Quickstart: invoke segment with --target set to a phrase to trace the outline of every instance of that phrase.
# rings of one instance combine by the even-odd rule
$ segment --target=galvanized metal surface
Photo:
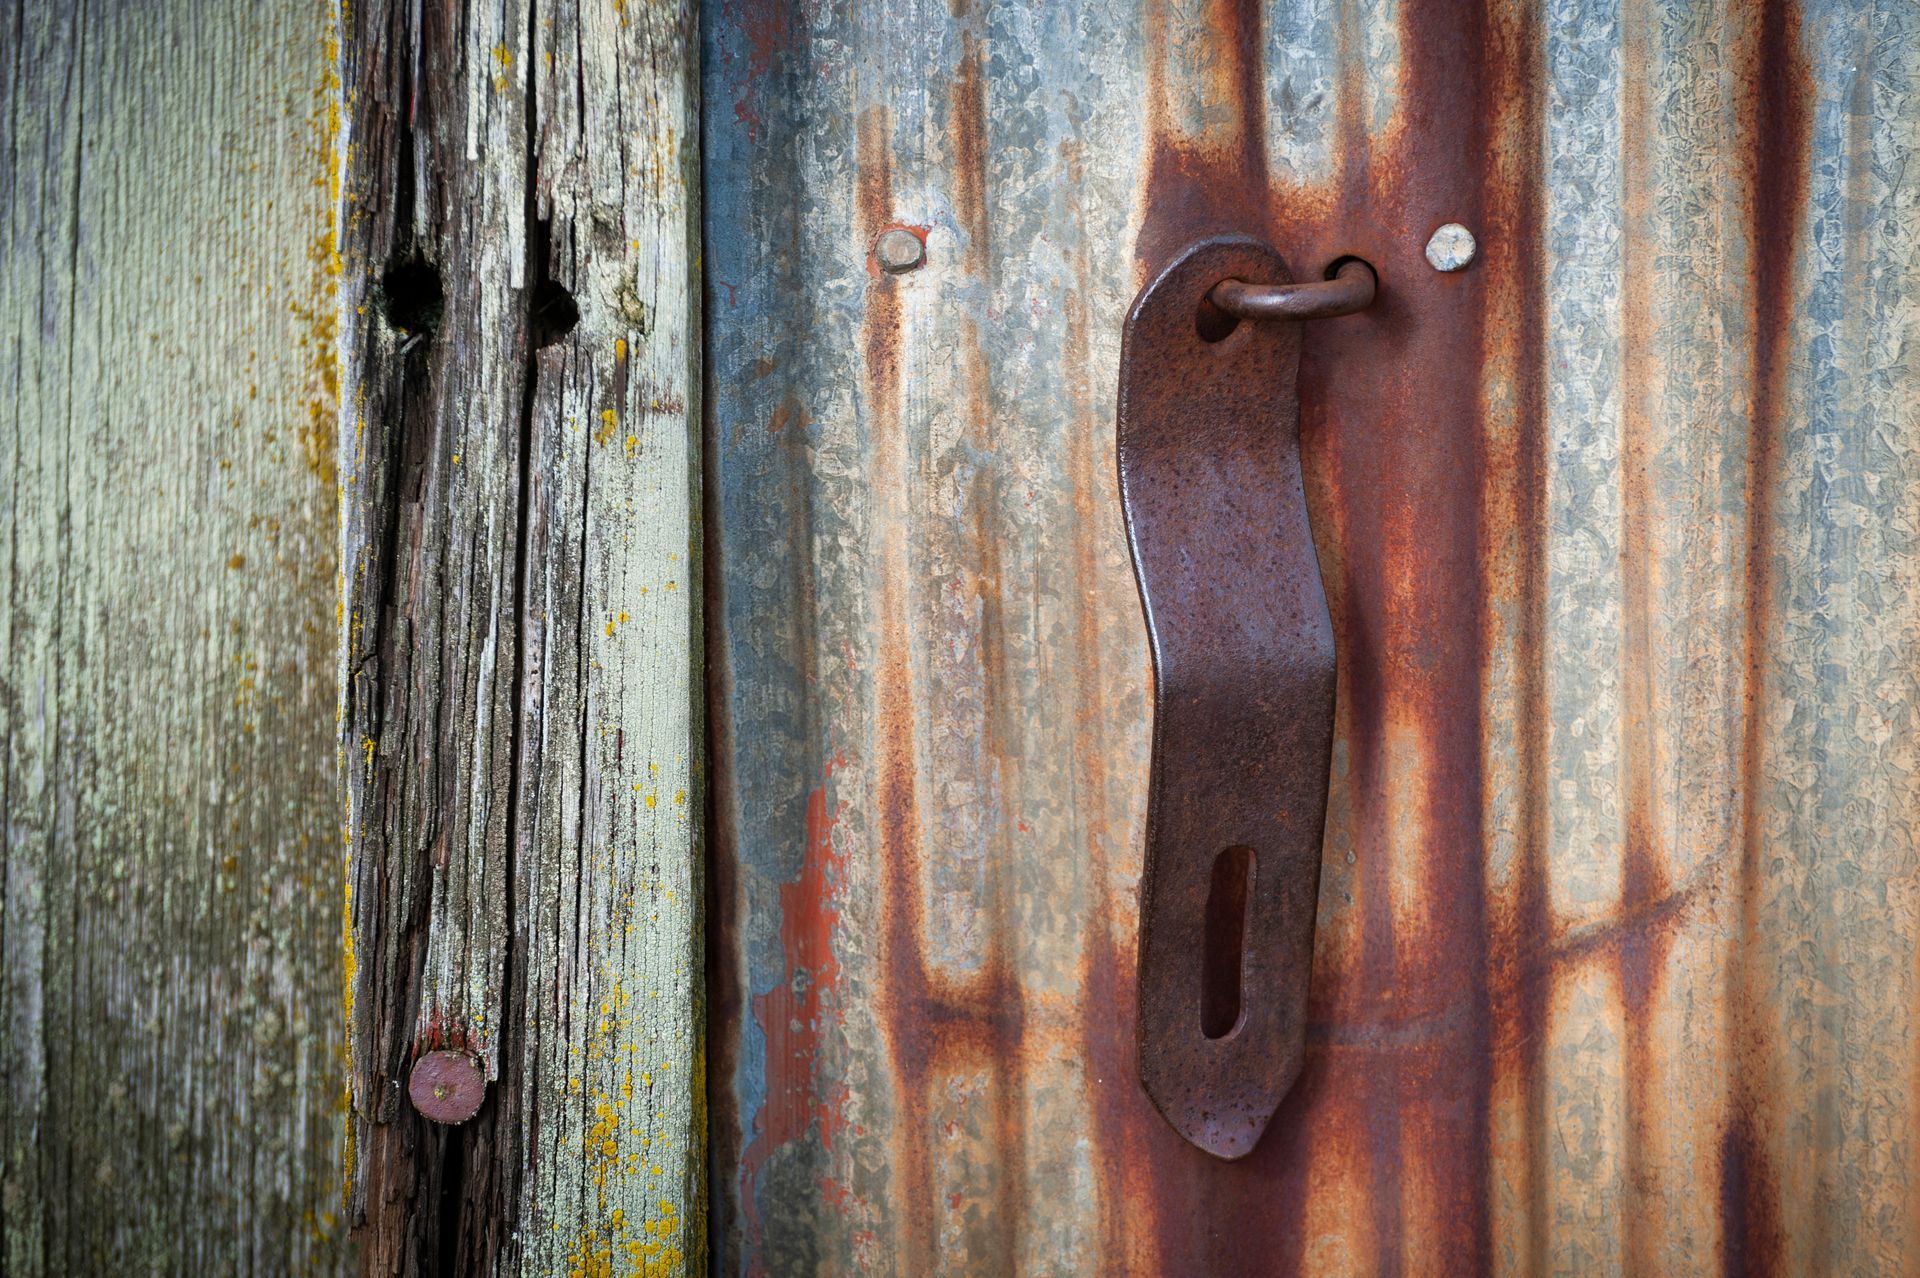
[[[1463,5],[1432,0],[714,6],[705,19],[716,775],[715,1202],[725,1272],[1064,1273],[1882,1273],[1908,1270],[1920,1240],[1913,1166],[1920,905],[1915,838],[1918,433],[1913,382],[1917,14],[1859,3]],[[1381,297],[1365,319],[1309,327],[1300,368],[1305,474],[1340,653],[1339,702],[1306,1060],[1300,1082],[1252,1156],[1221,1165],[1164,1127],[1131,1077],[1134,923],[1146,799],[1148,665],[1111,481],[1117,340],[1127,299],[1178,247],[1215,230],[1261,234],[1304,270],[1350,251],[1381,267]],[[874,236],[896,223],[925,233],[926,263],[897,277],[869,265]],[[1424,246],[1449,221],[1479,241],[1466,270],[1433,270]],[[1363,355],[1344,326],[1377,325]]]
[[[1241,1158],[1253,1148],[1301,1068],[1332,736],[1336,654],[1301,477],[1296,387],[1302,326],[1292,321],[1239,321],[1207,308],[1222,281],[1261,280],[1271,289],[1292,284],[1287,266],[1271,247],[1243,236],[1219,236],[1188,247],[1144,288],[1127,317],[1122,344],[1115,441],[1121,501],[1154,662],[1151,767],[1140,898],[1136,1040],[1139,1080],[1158,1110],[1185,1139],[1219,1158]]]

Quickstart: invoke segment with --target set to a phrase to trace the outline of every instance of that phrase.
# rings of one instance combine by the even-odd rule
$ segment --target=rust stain
[[[1151,0],[1146,11],[1147,83],[1150,147],[1144,184],[1145,204],[1135,248],[1137,284],[1156,274],[1184,246],[1207,235],[1243,232],[1288,248],[1288,237],[1277,233],[1266,158],[1261,50],[1261,7],[1257,0],[1213,0],[1211,65],[1214,91],[1230,104],[1234,124],[1197,139],[1174,124],[1176,103],[1170,84],[1169,0]]]
[[[769,434],[778,436],[790,425],[796,426],[803,434],[811,421],[810,415],[794,396],[790,394],[781,401],[769,420],[767,429]]]
[[[967,239],[967,266],[975,272],[983,270],[988,260],[990,247],[986,181],[987,135],[985,93],[978,45],[971,31],[962,33],[962,55],[950,92],[950,144],[953,155],[954,208]]]
[[[1120,956],[1131,943],[1132,900],[1117,900],[1108,889],[1116,842],[1132,842],[1134,830],[1113,831],[1107,819],[1112,785],[1106,745],[1109,653],[1102,631],[1103,547],[1116,547],[1122,532],[1113,499],[1115,466],[1111,435],[1095,408],[1096,396],[1091,380],[1092,320],[1085,300],[1094,292],[1088,243],[1080,239],[1071,251],[1074,286],[1066,296],[1063,368],[1074,422],[1068,433],[1067,472],[1072,513],[1071,543],[1078,587],[1072,600],[1075,727],[1073,767],[1077,792],[1086,798],[1073,809],[1075,844],[1087,858],[1092,887],[1077,986],[1085,992],[1078,1024],[1095,1120],[1088,1135],[1094,1151],[1101,1252],[1109,1269],[1121,1273],[1170,1273],[1176,1237],[1174,1210],[1154,1194],[1152,1159],[1164,1148],[1180,1154],[1185,1142],[1170,1141],[1163,1123],[1132,1084],[1134,988],[1121,974],[1131,968]],[[1077,226],[1085,219],[1080,197],[1085,169],[1078,146],[1062,148],[1069,215]],[[1144,639],[1136,646],[1140,676],[1151,682]]]
[[[1748,250],[1752,274],[1752,395],[1746,489],[1748,509],[1744,655],[1745,709],[1741,743],[1740,850],[1737,885],[1739,936],[1729,974],[1732,1074],[1729,1118],[1721,1155],[1722,1261],[1726,1275],[1779,1273],[1786,1243],[1779,1217],[1779,1171],[1770,1157],[1768,1137],[1778,1120],[1769,1106],[1778,1067],[1764,972],[1754,965],[1767,951],[1759,923],[1763,870],[1760,790],[1766,779],[1766,686],[1775,591],[1769,551],[1774,541],[1774,502],[1794,312],[1793,277],[1808,175],[1811,86],[1799,47],[1799,10],[1793,0],[1764,0],[1757,14],[1746,84]]]
[[[996,943],[981,970],[960,981],[937,977],[928,968],[923,949],[925,932],[921,871],[925,853],[915,748],[918,715],[909,663],[912,640],[908,585],[912,568],[907,542],[905,509],[879,526],[878,659],[873,682],[878,727],[874,772],[877,780],[879,844],[885,851],[882,869],[883,1009],[895,1079],[896,1114],[891,1164],[895,1174],[901,1255],[932,1258],[937,1231],[930,1150],[930,1091],[937,1078],[969,1066],[986,1066],[993,1071],[996,1147],[1006,1161],[998,1210],[1015,1211],[1021,1179],[1018,1150],[1019,1047],[1024,1023],[1022,994],[1001,944]],[[869,282],[862,345],[874,482],[899,494],[912,491],[900,409],[900,281],[880,274]],[[885,111],[872,107],[859,119],[857,202],[863,239],[871,240],[892,216],[890,129]],[[985,405],[984,373],[971,379],[975,405]],[[1005,899],[998,902],[1002,937],[1011,916]],[[1018,1234],[1010,1228],[997,1236],[1009,1248]],[[974,363],[984,366],[975,343]],[[1013,1264],[1010,1250],[998,1261]]]
[[[1482,581],[1490,530],[1482,526],[1483,494],[1459,477],[1483,475],[1480,401],[1489,263],[1507,246],[1487,243],[1480,269],[1441,279],[1424,266],[1418,240],[1404,231],[1452,219],[1483,226],[1497,101],[1486,14],[1451,4],[1419,3],[1402,11],[1404,111],[1390,153],[1342,167],[1338,206],[1316,237],[1329,244],[1359,238],[1387,283],[1377,318],[1309,333],[1322,354],[1302,375],[1302,402],[1316,404],[1315,435],[1334,482],[1345,567],[1342,696],[1351,702],[1351,763],[1363,922],[1357,966],[1323,1014],[1351,1028],[1390,1025],[1398,1010],[1460,1005],[1433,1042],[1394,1051],[1384,1031],[1371,1095],[1331,1092],[1328,1105],[1355,1104],[1357,1129],[1370,1130],[1373,1229],[1384,1272],[1394,1272],[1410,1241],[1441,1247],[1467,1272],[1490,1266],[1488,1126],[1493,1035],[1484,868],[1482,687],[1486,591],[1430,589],[1434,581]],[[1385,854],[1397,826],[1411,820],[1420,833],[1415,865],[1396,868]],[[1414,875],[1408,902],[1396,902],[1396,873]],[[1416,765],[1382,753],[1399,741]],[[1409,785],[1398,778],[1408,765],[1419,769]]]
[[[432,1052],[446,1050],[461,1052],[484,1059],[486,1046],[482,1037],[472,1034],[464,1023],[442,1011],[430,1009],[423,1014],[423,1021],[414,1038],[413,1053],[416,1058]],[[497,1063],[489,1063],[489,1078],[497,1076]]]
[[[1655,814],[1660,742],[1656,739],[1654,601],[1659,592],[1653,514],[1652,342],[1658,320],[1653,309],[1650,199],[1652,115],[1647,100],[1651,14],[1639,13],[1626,18],[1622,53],[1623,217],[1629,233],[1623,236],[1620,477],[1623,652],[1621,666],[1624,839],[1618,916],[1637,917],[1670,894],[1667,860]],[[1624,1264],[1629,1273],[1656,1272],[1659,1205],[1645,1191],[1655,1185],[1668,1123],[1650,1092],[1661,1076],[1651,1018],[1677,928],[1677,912],[1667,926],[1623,932],[1616,954],[1625,1045],[1623,1073],[1625,1116],[1621,1221]]]
[[[1548,831],[1546,635],[1546,498],[1548,469],[1545,302],[1544,198],[1537,163],[1545,138],[1544,27],[1536,7],[1516,6],[1500,10],[1488,30],[1487,93],[1496,106],[1488,123],[1491,169],[1483,221],[1489,242],[1502,247],[1483,262],[1489,307],[1507,318],[1488,355],[1511,384],[1506,443],[1489,439],[1482,485],[1486,514],[1484,570],[1489,600],[1506,600],[1512,616],[1512,634],[1497,634],[1490,608],[1481,675],[1491,681],[1490,663],[1501,639],[1507,640],[1516,679],[1512,754],[1517,761],[1514,866],[1509,890],[1498,895],[1488,866],[1489,1090],[1505,1085],[1531,1141],[1506,1163],[1517,1182],[1520,1273],[1548,1272],[1548,1185],[1542,1153],[1550,1110],[1545,1065],[1551,968],[1536,949],[1553,932],[1547,878]],[[1489,404],[1480,410],[1496,430]]]
[[[895,1120],[890,1160],[899,1197],[898,1247],[907,1256],[931,1256],[935,1238],[928,1133],[913,1117],[926,1087],[927,1057],[921,1035],[904,1031],[924,1002],[924,977],[918,957],[923,932],[919,871],[922,846],[914,737],[916,718],[909,658],[911,638],[907,601],[906,517],[903,509],[880,525],[876,608],[880,655],[873,682],[877,727],[874,759],[883,901],[881,1014],[890,1027],[895,1096],[906,1116]],[[909,479],[900,413],[900,286],[897,280],[877,277],[869,282],[862,332],[863,372],[874,491],[888,492]],[[856,203],[864,243],[893,219],[889,115],[882,107],[863,110],[858,122]]]
[[[974,978],[974,996],[992,1010],[988,1040],[982,1053],[993,1077],[991,1112],[998,1173],[994,1210],[996,1255],[968,1256],[971,1263],[1013,1273],[1020,1266],[1017,1251],[1029,1194],[1021,1116],[1026,1093],[1025,990],[1017,975],[1010,940],[1018,926],[1016,884],[1018,867],[1003,819],[991,835],[992,862],[985,905],[990,924],[985,962]],[[979,652],[988,749],[1007,793],[1019,793],[1021,754],[1018,738],[1018,685],[1008,676],[1001,533],[996,498],[1006,480],[1000,470],[999,410],[979,319],[971,318],[962,326],[968,439],[981,458],[989,459],[969,484],[966,529],[971,592],[979,605]],[[969,240],[964,270],[976,278],[989,274],[990,249],[987,195],[985,101],[978,46],[971,32],[964,32],[962,64],[953,95],[955,195]]]

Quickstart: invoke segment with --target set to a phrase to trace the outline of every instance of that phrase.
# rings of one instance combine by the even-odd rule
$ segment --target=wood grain
[[[368,1271],[675,1273],[699,1266],[703,1240],[700,1006],[698,416],[696,77],[692,5],[509,4],[485,11],[391,3],[356,7],[345,51],[348,257],[358,265],[344,288],[343,572],[341,749],[347,780],[352,868],[353,1217]],[[472,1052],[492,1080],[492,1098],[473,1121],[451,1129],[422,1123],[402,1094],[411,1059],[437,1047]],[[437,276],[440,305],[421,308],[418,278]]]
[[[13,5],[0,13],[0,556],[0,867],[0,1270],[10,1274],[336,1272],[342,1261],[339,1207],[340,881],[333,751],[333,601],[336,558],[333,196],[326,176],[333,91],[328,8],[311,0],[218,0],[139,6]]]

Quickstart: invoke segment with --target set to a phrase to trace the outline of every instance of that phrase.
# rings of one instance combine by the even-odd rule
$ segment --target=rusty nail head
[[[920,236],[905,227],[893,227],[879,233],[874,245],[875,260],[882,270],[890,274],[902,274],[918,268],[925,260],[925,245]]]
[[[1469,229],[1459,223],[1447,223],[1435,230],[1426,247],[1425,254],[1428,261],[1437,271],[1452,272],[1464,269],[1473,259],[1478,248],[1475,238]]]
[[[478,1064],[473,1058],[461,1052],[441,1050],[428,1053],[416,1060],[409,1077],[409,1095],[417,1111],[429,1120],[445,1124],[463,1123],[474,1116],[485,1097],[487,1081]]]

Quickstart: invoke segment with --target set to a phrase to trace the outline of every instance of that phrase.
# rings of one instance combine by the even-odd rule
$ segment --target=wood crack
[[[440,12],[401,0],[355,8],[350,74],[349,256],[385,271],[344,291],[353,432],[343,432],[343,668],[353,680],[341,726],[353,883],[355,1226],[369,1270],[386,1273],[553,1272],[601,1255],[689,1257],[700,1228],[692,1121],[694,923],[690,643],[699,590],[687,576],[697,333],[690,318],[690,185],[695,26],[690,8],[634,10],[603,30],[559,0]],[[482,1108],[459,1126],[428,1125],[399,1093],[422,1052],[466,1052],[490,1080]],[[591,154],[627,78],[665,68],[672,112],[649,125],[647,156]],[[647,337],[613,299],[635,288],[641,263],[669,279],[668,328],[648,377],[628,378]],[[432,307],[400,296],[416,263],[439,273]],[[624,171],[667,177],[652,214]],[[665,843],[677,857],[642,863],[635,851]],[[674,219],[669,252],[654,242],[660,216]],[[645,737],[644,753],[623,758],[618,743]]]

